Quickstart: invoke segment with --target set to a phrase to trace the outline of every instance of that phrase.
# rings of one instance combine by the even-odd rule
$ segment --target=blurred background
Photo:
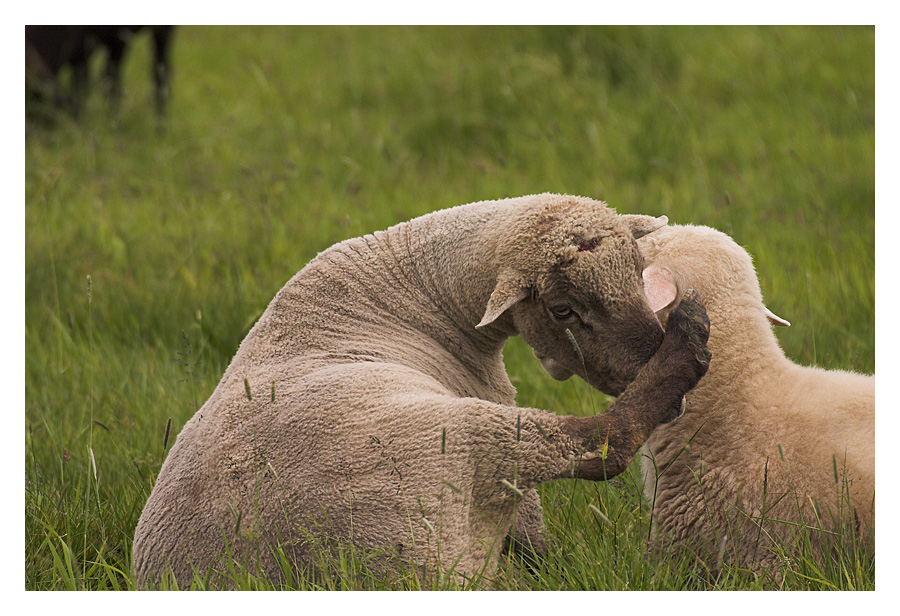
[[[44,62],[33,72],[25,135],[26,584],[34,588],[55,587],[53,536],[68,536],[73,554],[101,553],[112,562],[127,563],[133,529],[160,465],[177,432],[212,391],[238,345],[278,289],[312,257],[332,244],[438,209],[474,201],[549,191],[597,197],[622,213],[666,214],[671,222],[710,225],[730,234],[753,255],[766,304],[794,325],[776,332],[788,356],[800,363],[874,373],[875,28],[869,27],[176,27],[168,38],[166,95],[160,104],[156,85],[158,43],[148,28],[131,33],[121,65],[121,94],[103,78],[111,48],[96,42],[85,60],[86,83],[69,62],[54,72]],[[603,409],[609,400],[578,382],[556,383],[546,376],[523,342],[514,339],[505,351],[520,404],[582,414]]]

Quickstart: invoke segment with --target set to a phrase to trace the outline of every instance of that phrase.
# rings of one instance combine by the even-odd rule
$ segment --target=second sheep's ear
[[[644,291],[651,309],[655,314],[670,306],[675,300],[677,296],[677,287],[671,279],[669,275],[662,270],[651,265],[642,271],[642,276],[644,283]]]
[[[486,310],[482,319],[476,327],[481,328],[493,322],[512,306],[518,302],[528,297],[529,293],[528,287],[523,281],[501,276],[488,302]]]
[[[790,327],[791,323],[775,314],[768,309],[764,305],[764,311],[767,318],[772,325],[784,327]]]
[[[664,215],[659,217],[655,217],[643,215],[621,215],[620,218],[624,219],[631,230],[634,239],[638,239],[665,226],[668,222],[668,218]]]

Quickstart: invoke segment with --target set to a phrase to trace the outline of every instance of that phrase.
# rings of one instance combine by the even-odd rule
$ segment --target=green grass
[[[794,324],[777,334],[787,354],[797,362],[874,373],[874,28],[195,28],[179,29],[174,40],[173,100],[165,132],[158,132],[152,118],[148,40],[139,40],[126,64],[125,94],[119,114],[111,118],[96,86],[80,123],[58,116],[52,126],[30,125],[26,128],[25,219],[25,588],[133,588],[130,538],[159,468],[179,429],[211,392],[244,335],[280,286],[318,252],[339,240],[459,203],[548,191],[602,198],[623,213],[667,214],[672,221],[711,225],[729,233],[753,254],[768,307]],[[768,582],[730,568],[715,576],[684,553],[653,562],[645,556],[649,517],[635,468],[608,484],[561,482],[541,487],[555,549],[537,574],[512,561],[492,583],[501,588],[577,589],[752,589]],[[555,383],[545,376],[523,342],[513,339],[505,354],[520,404],[579,414],[605,408],[609,400],[579,383]],[[789,570],[783,586],[797,589],[874,588],[874,562],[847,551],[843,560]],[[414,575],[386,581],[365,575],[365,556],[350,552],[304,588],[421,587]],[[266,588],[268,583],[245,573],[236,586]]]

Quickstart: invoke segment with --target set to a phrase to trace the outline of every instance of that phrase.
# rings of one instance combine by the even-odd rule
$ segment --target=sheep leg
[[[169,76],[170,72],[169,47],[173,26],[155,26],[152,31],[155,51],[152,70],[155,86],[155,98],[157,117],[161,119],[165,116],[169,95]]]
[[[110,107],[113,113],[117,112],[120,104],[122,91],[121,82],[121,63],[125,55],[126,42],[118,35],[105,41],[108,54],[106,65],[104,84]]]
[[[690,289],[680,304],[670,315],[664,340],[658,351],[640,372],[635,380],[605,413],[590,418],[568,417],[561,418],[562,429],[582,445],[585,453],[575,464],[571,476],[592,480],[605,480],[619,474],[627,468],[636,453],[656,426],[679,415],[684,395],[693,388],[707,371],[711,356],[705,347],[710,331],[709,321],[704,307],[697,293]]]
[[[510,552],[521,555],[529,566],[536,566],[538,560],[545,554],[547,547],[540,497],[535,489],[530,489],[524,493],[516,508],[515,528],[506,539],[503,553]]]

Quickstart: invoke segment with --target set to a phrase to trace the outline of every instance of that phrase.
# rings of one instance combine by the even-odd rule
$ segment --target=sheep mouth
[[[613,378],[609,373],[598,372],[588,369],[586,374],[577,373],[552,357],[545,356],[533,350],[534,355],[540,362],[546,373],[557,381],[564,381],[577,374],[594,388],[608,395],[617,396],[623,392],[634,379],[620,378]]]

